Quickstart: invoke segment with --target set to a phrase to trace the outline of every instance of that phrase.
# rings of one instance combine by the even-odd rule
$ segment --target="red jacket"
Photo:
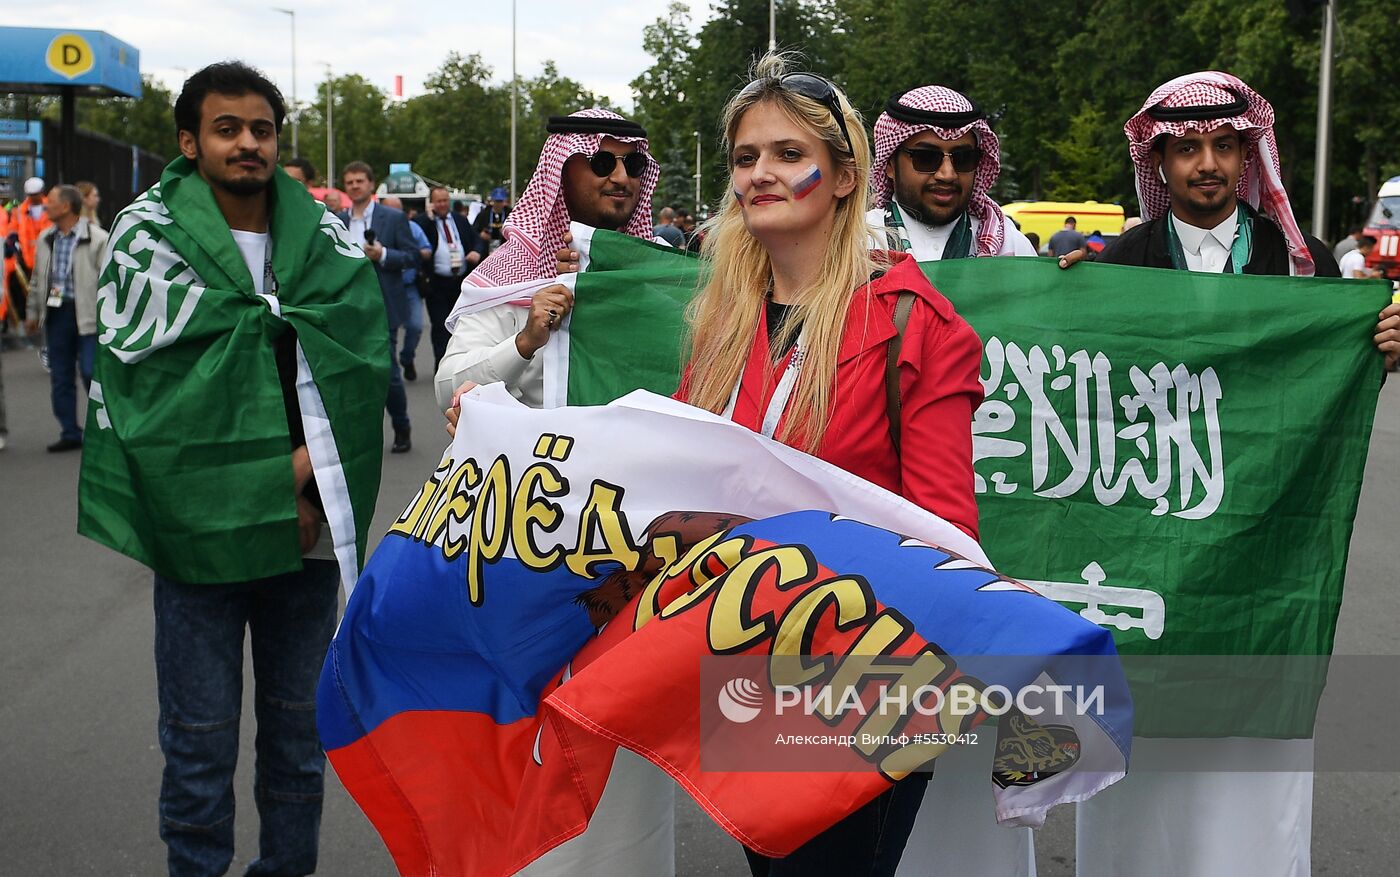
[[[983,346],[975,332],[955,311],[951,303],[934,289],[911,256],[898,253],[891,268],[868,287],[857,291],[850,305],[838,359],[829,425],[815,456],[901,495],[955,525],[976,539],[978,533],[972,457],[972,414],[984,397],[979,378]],[[757,432],[787,358],[773,366],[767,342],[766,314],[760,309],[759,324],[743,375],[734,415],[735,421]],[[907,289],[917,295],[905,333],[900,357],[902,461],[896,453],[889,432],[885,384],[887,344],[896,334],[892,317],[899,294]],[[689,383],[684,380],[676,398],[686,400]]]

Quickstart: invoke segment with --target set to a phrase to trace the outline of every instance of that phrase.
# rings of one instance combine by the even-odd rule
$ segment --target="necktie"
[[[446,242],[447,242],[450,247],[454,242],[450,230],[450,224],[447,219],[441,219]]]

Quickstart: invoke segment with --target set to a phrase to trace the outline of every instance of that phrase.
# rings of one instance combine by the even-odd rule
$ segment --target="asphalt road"
[[[9,414],[10,446],[0,453],[0,836],[0,875],[146,875],[163,873],[164,849],[157,836],[156,802],[162,760],[157,748],[150,573],[138,565],[75,534],[78,454],[46,454],[44,446],[58,437],[48,402],[48,379],[31,350],[1,353]],[[1400,381],[1394,376],[1382,393],[1353,541],[1336,648],[1337,654],[1400,654],[1395,627],[1400,611],[1395,541],[1400,514]],[[1400,775],[1393,757],[1369,773],[1319,773],[1315,785],[1314,874],[1338,875],[1392,874],[1400,855],[1394,815],[1400,811]],[[416,447],[408,455],[387,456],[373,535],[382,533],[434,465],[446,440],[426,376],[408,386]],[[330,774],[321,843],[321,875],[393,875],[391,861],[370,825]],[[678,795],[678,875],[747,875],[740,849],[682,795]],[[256,821],[251,799],[252,709],[245,697],[244,745],[239,768],[236,873],[256,854]],[[1070,877],[1074,861],[1072,808],[1058,808],[1037,838],[1040,875]],[[418,362],[432,362],[425,337]]]

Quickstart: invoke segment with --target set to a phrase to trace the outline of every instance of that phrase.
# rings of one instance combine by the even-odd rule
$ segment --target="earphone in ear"
[[[1166,184],[1165,174],[1161,166],[1159,164],[1157,168],[1159,178],[1163,184]]]

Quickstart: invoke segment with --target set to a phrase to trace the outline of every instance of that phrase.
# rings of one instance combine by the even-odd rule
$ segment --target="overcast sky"
[[[38,3],[7,3],[4,25],[103,30],[139,49],[141,69],[176,91],[187,74],[212,61],[237,57],[262,69],[292,98],[291,33],[289,16],[273,10],[275,6],[296,10],[296,98],[305,103],[324,76],[326,61],[338,72],[357,72],[391,93],[395,74],[403,74],[405,98],[423,92],[423,80],[452,51],[481,54],[499,82],[509,79],[511,63],[511,3],[507,0],[414,0],[390,2],[355,0],[284,0],[272,3],[206,3],[190,0],[43,0]],[[517,0],[517,71],[525,78],[538,74],[547,60],[554,60],[561,74],[629,109],[632,101],[628,83],[652,62],[642,49],[642,30],[665,10],[665,0],[606,0],[597,4],[557,0]],[[682,0],[691,7],[693,26],[709,16],[709,0]]]

